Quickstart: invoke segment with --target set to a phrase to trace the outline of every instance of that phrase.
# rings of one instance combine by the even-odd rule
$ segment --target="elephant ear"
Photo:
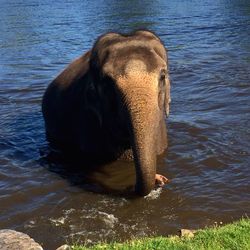
[[[162,42],[159,37],[158,37],[152,33],[150,34],[155,38],[153,39],[155,40],[151,41],[151,45],[156,53],[157,54],[165,61],[168,66],[168,55],[167,50]],[[160,103],[160,107],[163,101],[165,107],[164,107],[166,115],[167,116],[169,115],[171,98],[170,93],[170,81],[168,73],[165,78],[165,84],[164,91],[165,93],[161,95],[159,99],[161,104]]]
[[[165,92],[165,98],[164,102],[165,106],[165,112],[167,117],[169,116],[170,108],[171,97],[170,92],[170,80],[168,74],[165,80],[166,81]]]
[[[159,81],[159,90],[160,88],[158,99],[158,105],[161,110],[164,110],[167,117],[169,116],[170,106],[171,99],[170,92],[170,82],[169,75],[165,73],[165,70],[163,71],[164,73],[162,74],[161,75]]]

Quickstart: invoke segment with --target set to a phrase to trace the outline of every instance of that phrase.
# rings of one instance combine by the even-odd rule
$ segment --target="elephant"
[[[123,34],[111,32],[100,36],[95,42],[91,49],[71,63],[49,85],[44,94],[42,102],[42,111],[45,122],[46,136],[50,144],[63,152],[77,152],[84,158],[100,162],[127,159],[133,160],[135,165],[136,182],[134,189],[135,193],[140,196],[146,196],[155,186],[157,181],[161,186],[167,182],[167,178],[156,173],[157,156],[163,153],[168,146],[166,118],[169,114],[170,100],[170,84],[167,51],[159,37],[149,30],[139,30],[129,34]]]

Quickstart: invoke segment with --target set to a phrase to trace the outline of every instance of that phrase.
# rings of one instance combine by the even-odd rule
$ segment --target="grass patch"
[[[163,237],[145,238],[129,241],[123,243],[119,243],[99,244],[92,247],[78,246],[73,246],[73,250],[98,250],[102,249],[109,250],[109,249],[128,250],[132,249],[136,250],[143,249],[143,250],[148,249],[148,250],[155,249],[188,250],[203,250],[214,250],[231,249],[238,250],[250,249],[250,219],[241,219],[240,221],[220,227],[215,227],[197,231],[194,237],[190,238],[185,237],[181,238],[177,236],[167,237]]]

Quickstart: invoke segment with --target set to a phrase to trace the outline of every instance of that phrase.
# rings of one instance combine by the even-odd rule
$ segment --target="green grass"
[[[219,250],[223,249],[227,250],[229,249],[250,250],[250,219],[241,219],[240,221],[220,227],[215,227],[197,231],[193,238],[186,238],[188,237],[181,238],[177,236],[167,237],[162,237],[146,238],[129,241],[123,243],[119,243],[99,244],[89,248],[84,246],[74,246],[72,250],[86,250],[93,249],[91,250],[110,249],[120,249],[124,250],[137,249],[149,250],[154,249],[165,249],[178,250],[182,249],[193,250],[200,250],[204,249],[209,250]]]

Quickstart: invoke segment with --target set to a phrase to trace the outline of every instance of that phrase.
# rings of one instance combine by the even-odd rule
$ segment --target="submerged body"
[[[52,145],[66,152],[78,152],[84,157],[94,160],[98,159],[100,162],[106,160],[115,160],[121,158],[127,158],[134,159],[136,170],[136,184],[135,189],[138,194],[143,195],[149,193],[155,184],[155,178],[161,185],[168,179],[156,173],[156,156],[163,152],[167,146],[167,134],[165,118],[165,114],[169,112],[170,94],[170,84],[168,75],[167,56],[166,51],[159,38],[149,31],[138,31],[130,35],[123,35],[116,33],[107,33],[98,39],[91,50],[71,63],[49,86],[44,94],[42,106],[47,136]]]

